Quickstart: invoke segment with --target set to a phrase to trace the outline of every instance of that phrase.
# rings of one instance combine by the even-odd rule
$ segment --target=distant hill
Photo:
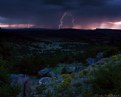
[[[63,29],[59,30],[53,29],[35,29],[29,28],[31,29],[0,29],[0,37],[2,38],[6,37],[8,38],[12,37],[10,38],[22,39],[20,38],[29,39],[61,39],[73,41],[73,40],[82,41],[95,42],[103,42],[110,41],[111,43],[116,42],[121,42],[121,30],[117,30],[105,29],[87,30],[83,30],[71,29]]]

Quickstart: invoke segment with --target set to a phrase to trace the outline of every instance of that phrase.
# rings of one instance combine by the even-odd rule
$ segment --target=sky
[[[117,29],[121,29],[121,0],[0,0],[0,27],[11,28],[25,28],[27,27],[32,28],[30,27],[37,28],[41,28],[58,29],[65,28],[84,29],[91,29],[102,28]]]

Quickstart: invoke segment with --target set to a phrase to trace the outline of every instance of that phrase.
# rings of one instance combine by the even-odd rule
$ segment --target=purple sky
[[[32,27],[51,28],[59,28],[59,23],[61,26],[61,28],[78,28],[87,29],[104,28],[121,29],[121,0],[0,0],[0,26],[3,27]],[[61,19],[61,23],[60,21]]]

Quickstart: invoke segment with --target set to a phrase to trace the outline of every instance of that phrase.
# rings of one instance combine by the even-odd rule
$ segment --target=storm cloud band
[[[92,23],[96,23],[111,22],[121,21],[121,11],[120,13],[121,7],[121,0],[0,0],[0,23],[3,24],[26,24],[28,23],[33,24],[37,26],[43,27],[54,28],[58,28],[58,27],[60,20],[60,19],[64,12],[70,12],[72,13],[75,20],[75,24],[84,27],[90,25],[92,25]],[[64,19],[65,23],[65,26],[69,26],[72,24],[70,24],[71,19],[70,17],[70,21],[68,17]]]

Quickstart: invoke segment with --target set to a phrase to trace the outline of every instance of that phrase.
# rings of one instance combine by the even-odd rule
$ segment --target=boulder
[[[47,75],[50,71],[48,68],[45,68],[43,69],[38,72],[38,76],[41,78],[42,77],[46,77]]]
[[[88,67],[84,66],[81,65],[76,67],[74,72],[78,72],[87,68]]]
[[[68,65],[70,66],[66,68],[67,73],[71,73],[75,71],[76,67],[73,65]]]
[[[50,84],[51,80],[51,78],[49,77],[44,77],[39,80],[39,85],[44,84]]]
[[[20,86],[24,84],[29,78],[27,75],[21,74],[10,74],[11,82],[12,85],[20,85]]]
[[[69,73],[67,74],[74,72],[76,67],[74,66],[76,65],[70,64],[65,64],[65,66],[59,68],[61,68],[61,73],[64,74],[62,73],[66,74]]]
[[[51,77],[53,77],[58,78],[60,75],[52,71],[50,71],[49,73],[48,71],[48,76]]]
[[[30,86],[31,88],[31,81],[29,77],[29,76],[22,74],[12,74],[10,75],[11,79],[11,85],[16,86],[16,85],[20,87],[20,94],[16,97],[29,97],[31,95],[31,91],[32,93]]]
[[[97,61],[101,60],[104,56],[104,53],[102,52],[98,53],[97,53],[96,57],[96,61]]]
[[[94,58],[90,58],[86,59],[86,62],[90,65],[94,64],[96,61],[96,59]]]

